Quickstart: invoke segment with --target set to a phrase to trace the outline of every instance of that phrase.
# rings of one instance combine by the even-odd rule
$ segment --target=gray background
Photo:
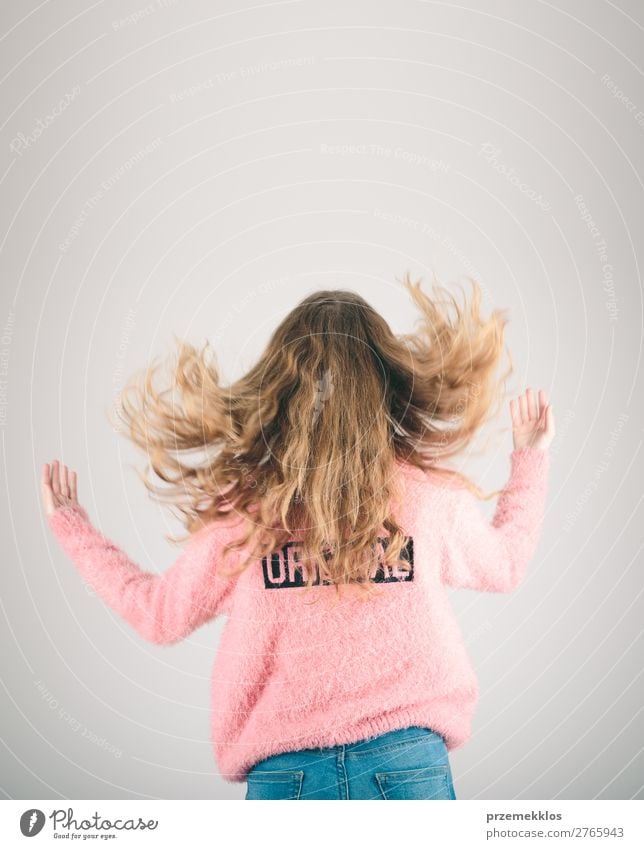
[[[174,515],[149,497],[134,471],[146,462],[106,416],[124,379],[155,356],[172,352],[172,335],[213,344],[226,379],[250,367],[277,322],[306,294],[320,287],[348,287],[364,295],[399,332],[412,330],[416,314],[397,281],[408,268],[428,286],[432,269],[453,287],[469,272],[485,289],[484,309],[509,309],[507,340],[517,367],[509,391],[545,387],[553,400],[557,425],[544,534],[524,585],[510,595],[449,591],[482,687],[470,743],[451,754],[457,797],[481,799],[644,798],[642,587],[641,223],[643,218],[644,86],[642,82],[643,8],[636,2],[571,2],[282,2],[241,5],[230,2],[87,3],[3,3],[1,30],[0,260],[2,285],[0,362],[3,532],[0,793],[7,798],[243,798],[245,784],[229,785],[218,776],[209,741],[210,671],[223,620],[210,623],[173,648],[148,645],[85,587],[45,526],[38,484],[41,465],[57,456],[79,472],[79,495],[97,526],[144,568],[165,571],[179,553],[163,536],[182,530]],[[458,465],[485,487],[502,486],[509,470],[510,423],[507,405]]]

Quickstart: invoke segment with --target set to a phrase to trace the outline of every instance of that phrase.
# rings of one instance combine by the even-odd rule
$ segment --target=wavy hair
[[[288,313],[273,333],[260,359],[243,377],[224,385],[208,341],[199,349],[180,339],[170,385],[154,386],[161,364],[155,361],[141,374],[134,375],[120,393],[119,416],[127,425],[129,437],[147,452],[151,468],[169,487],[158,488],[142,475],[147,490],[178,507],[189,534],[234,512],[247,523],[242,537],[224,547],[224,556],[248,547],[248,556],[221,574],[232,579],[258,559],[269,556],[294,537],[299,540],[299,564],[306,572],[306,588],[319,583],[374,592],[373,568],[404,565],[405,530],[393,517],[401,496],[395,464],[399,461],[469,488],[479,498],[493,498],[500,490],[485,494],[462,473],[438,464],[460,452],[501,403],[503,384],[514,368],[508,351],[509,368],[500,376],[497,371],[504,349],[505,311],[497,310],[485,321],[480,314],[481,291],[472,277],[472,298],[462,304],[434,278],[431,298],[405,272],[402,283],[420,311],[419,326],[410,334],[395,335],[383,317],[360,294],[344,289],[324,289],[308,295]],[[376,542],[384,530],[388,539],[384,548]],[[188,453],[199,452],[199,461],[189,462]]]

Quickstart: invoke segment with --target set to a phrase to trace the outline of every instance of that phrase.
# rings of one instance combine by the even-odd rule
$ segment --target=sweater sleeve
[[[447,490],[449,517],[441,564],[441,576],[443,583],[455,588],[495,592],[510,592],[522,582],[537,546],[543,522],[549,465],[548,449],[524,448],[511,452],[511,471],[509,479],[498,501],[493,519],[490,523],[481,513],[476,496],[465,488]]]
[[[85,509],[79,505],[64,505],[47,516],[49,525],[62,548],[74,564],[84,581],[116,612],[122,617],[145,639],[158,644],[176,643],[221,612],[235,581],[217,575],[216,568],[224,542],[228,541],[225,528],[218,523],[210,523],[193,534],[173,565],[160,575],[140,569],[127,555],[93,526]]]

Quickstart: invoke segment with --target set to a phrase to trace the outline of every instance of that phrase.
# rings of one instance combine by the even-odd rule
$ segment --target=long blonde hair
[[[248,556],[233,570],[219,572],[233,578],[259,558],[268,557],[296,535],[300,541],[300,563],[311,563],[305,586],[322,583],[373,591],[374,541],[383,527],[388,534],[387,547],[377,555],[384,566],[400,565],[407,534],[393,517],[392,506],[401,503],[395,462],[403,462],[444,478],[457,479],[482,499],[500,494],[498,490],[485,495],[461,473],[437,464],[463,450],[503,398],[502,386],[514,368],[508,351],[509,368],[503,375],[495,375],[504,348],[503,335],[507,318],[498,309],[485,321],[480,316],[481,291],[472,277],[473,298],[461,307],[456,298],[434,279],[431,298],[405,273],[402,282],[420,311],[420,327],[410,334],[394,335],[384,318],[357,293],[344,289],[318,290],[307,296],[278,324],[257,364],[231,385],[223,385],[208,341],[200,349],[180,340],[171,387],[156,388],[153,381],[160,366],[154,363],[127,383],[120,394],[119,416],[127,424],[131,440],[147,451],[151,468],[169,487],[157,488],[143,475],[147,490],[177,506],[189,533],[234,513],[248,522],[244,535],[225,547],[224,555],[248,546]],[[200,462],[187,462],[188,452],[201,452]]]

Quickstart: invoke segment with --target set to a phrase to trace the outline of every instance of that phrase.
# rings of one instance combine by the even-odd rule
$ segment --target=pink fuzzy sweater
[[[221,613],[227,616],[212,673],[212,739],[216,762],[225,781],[243,782],[252,765],[274,753],[349,743],[414,724],[428,727],[442,734],[450,751],[468,741],[480,689],[445,587],[508,593],[520,584],[536,549],[543,520],[549,461],[547,449],[526,448],[512,451],[510,476],[490,524],[482,515],[475,497],[461,485],[437,483],[415,468],[399,462],[405,497],[397,518],[408,537],[405,568],[390,572],[373,569],[372,578],[384,593],[366,602],[338,598],[333,587],[320,583],[305,597],[296,555],[297,539],[229,581],[217,574],[223,544],[240,536],[239,519],[206,525],[190,538],[174,564],[161,574],[141,570],[126,554],[97,530],[82,507],[59,506],[48,518],[49,525],[85,582],[144,638],[158,644],[174,644]]]

